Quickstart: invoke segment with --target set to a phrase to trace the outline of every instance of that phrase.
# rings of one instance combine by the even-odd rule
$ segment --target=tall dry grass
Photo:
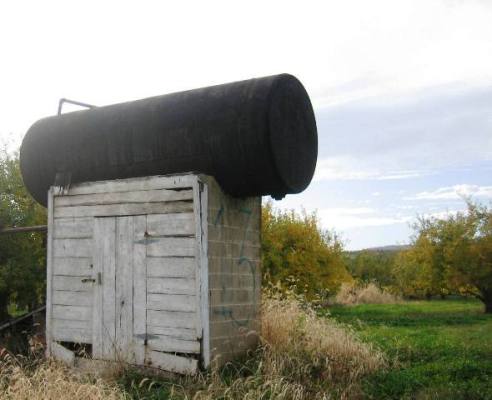
[[[394,304],[403,301],[400,297],[380,288],[373,283],[363,284],[353,284],[343,283],[340,288],[334,300],[336,304],[346,305],[369,304]]]
[[[36,400],[69,400],[82,399],[93,400],[106,399],[111,400],[128,399],[126,395],[116,384],[100,379],[91,379],[76,374],[71,370],[59,363],[52,360],[47,361],[40,358],[31,359],[19,356],[15,357],[3,349],[0,352],[0,398],[11,400],[25,400],[29,399]]]
[[[53,361],[35,360],[31,361],[15,358],[4,351],[0,357],[0,398],[16,400],[21,399],[55,399],[60,400],[95,399],[160,398],[202,400],[221,399],[225,400],[240,399],[252,400],[263,399],[308,400],[340,398],[357,398],[360,393],[359,386],[364,376],[385,367],[386,362],[382,353],[359,339],[353,331],[326,317],[319,317],[314,308],[297,296],[268,293],[262,307],[262,345],[244,361],[232,363],[223,368],[216,368],[193,377],[184,377],[171,380],[167,379],[145,378],[127,371],[116,381],[84,377]]]
[[[319,317],[314,308],[295,295],[273,294],[269,293],[262,307],[262,345],[251,361],[236,368],[235,374],[225,376],[219,371],[213,371],[209,376],[201,377],[203,385],[201,389],[189,391],[184,390],[184,397],[202,400],[221,399],[267,399],[308,400],[340,398],[356,398],[360,393],[360,384],[363,377],[384,368],[387,364],[384,355],[372,346],[361,341],[351,329],[325,317]]]

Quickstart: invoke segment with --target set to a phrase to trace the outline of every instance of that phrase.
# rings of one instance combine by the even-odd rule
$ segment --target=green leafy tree
[[[416,237],[413,251],[421,256],[422,260],[430,266],[428,274],[429,286],[433,292],[440,291],[440,293],[456,292],[475,296],[483,302],[487,313],[492,313],[492,208],[468,201],[466,212],[459,212],[455,214],[449,214],[445,219],[429,218],[421,218],[416,226]],[[426,243],[426,252],[423,251],[422,243]]]
[[[395,280],[393,272],[394,269],[395,259],[398,253],[394,251],[364,250],[349,254],[347,263],[349,271],[353,277],[364,283],[374,283],[383,288],[388,288],[395,285]]]
[[[37,233],[20,233],[18,234],[0,235],[0,321],[8,317],[8,305],[13,304],[22,309],[35,307],[44,301],[46,276],[45,261],[44,235]],[[18,154],[10,155],[4,148],[0,153],[0,227],[13,227],[46,224],[46,210],[37,204],[27,192],[23,183],[20,171]]]
[[[262,207],[262,256],[264,276],[265,280],[280,284],[287,288],[294,279],[298,290],[305,293],[309,298],[325,293],[326,291],[333,292],[344,282],[351,281],[351,277],[346,268],[344,260],[342,243],[335,234],[321,229],[316,214],[297,213],[293,211],[287,211],[273,210],[271,202]]]
[[[426,237],[420,237],[414,239],[413,247],[400,251],[396,256],[394,268],[392,274],[395,280],[395,289],[402,295],[409,298],[428,298],[439,293],[439,290],[435,290],[432,284],[432,276],[433,270],[432,257],[433,249],[432,245]]]

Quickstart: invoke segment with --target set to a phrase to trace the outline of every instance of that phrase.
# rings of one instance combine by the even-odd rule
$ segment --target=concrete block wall
[[[261,197],[254,197],[239,199],[224,194],[213,178],[205,177],[208,188],[208,204],[207,208],[208,226],[208,259],[210,300],[209,304],[210,322],[210,345],[212,362],[222,364],[247,352],[257,346],[260,329],[261,282],[261,244],[260,239],[261,217]]]

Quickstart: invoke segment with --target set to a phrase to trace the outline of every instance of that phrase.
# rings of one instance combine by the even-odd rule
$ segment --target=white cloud
[[[312,2],[301,5],[294,1],[251,1],[243,4],[227,1],[205,2],[133,2],[88,0],[83,3],[48,1],[1,2],[0,36],[3,62],[0,78],[0,109],[9,111],[3,115],[0,135],[10,132],[21,134],[38,118],[54,113],[59,97],[73,98],[101,105],[196,87],[282,72],[292,72],[304,82],[316,107],[365,97],[406,92],[421,88],[458,81],[479,84],[492,81],[492,52],[483,50],[490,48],[492,8],[487,2],[452,2],[441,0],[418,2],[407,0]],[[283,18],[277,18],[281,8]]]
[[[426,191],[418,193],[413,196],[404,198],[407,200],[456,200],[462,198],[463,196],[468,197],[478,197],[492,199],[492,186],[484,186],[464,184],[457,185],[439,188],[433,191]]]
[[[407,216],[381,216],[377,215],[377,210],[365,207],[343,208],[327,208],[319,210],[318,214],[324,227],[337,230],[341,230],[353,228],[369,227],[390,225],[409,222],[412,218]]]
[[[412,170],[403,170],[381,171],[370,167],[364,168],[360,160],[356,160],[354,157],[344,156],[338,157],[331,157],[320,160],[317,165],[314,177],[314,181],[336,180],[394,180],[415,178],[430,174],[429,172]]]

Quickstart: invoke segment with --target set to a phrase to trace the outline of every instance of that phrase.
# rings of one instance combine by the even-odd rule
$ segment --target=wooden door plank
[[[192,295],[181,295],[163,294],[159,294],[149,293],[147,296],[147,308],[150,310],[179,311],[188,312],[192,312],[196,310],[196,296]]]
[[[52,299],[53,305],[66,305],[77,306],[89,306],[92,310],[93,300],[93,293],[89,292],[81,292],[53,290]]]
[[[58,275],[84,277],[92,276],[93,272],[93,268],[92,267],[93,263],[91,257],[55,257],[53,260],[53,274]]]
[[[133,332],[134,354],[134,362],[139,365],[143,365],[145,358],[146,323],[147,301],[147,284],[146,245],[144,240],[147,227],[147,216],[136,216],[134,219],[134,229],[132,238],[133,246],[133,289],[134,293],[133,306]]]
[[[94,223],[94,275],[101,274],[102,281],[100,285],[97,285],[94,291],[93,312],[93,357],[101,359],[114,359],[115,331],[115,246],[116,224],[115,218],[95,218]]]
[[[196,292],[195,287],[195,283],[194,279],[190,278],[147,278],[147,289],[148,293],[176,294],[191,295],[195,295]]]
[[[173,201],[175,202],[151,203],[134,203],[122,204],[104,205],[82,206],[76,206],[72,207],[68,206],[62,207],[57,207],[54,212],[55,219],[73,217],[71,218],[88,217],[123,216],[132,215],[157,214],[188,212],[192,211],[193,206],[191,201]]]
[[[110,193],[112,192],[93,194],[65,196],[56,198],[55,203],[56,207],[98,205],[122,204],[137,203],[144,203],[165,202],[185,200],[190,200],[192,197],[192,190],[180,190],[180,191],[161,189],[155,190],[135,191]]]
[[[54,358],[60,361],[61,361],[69,366],[73,366],[75,361],[75,356],[74,352],[71,351],[56,342],[52,342],[51,344],[52,354]]]
[[[92,238],[93,232],[93,218],[62,218],[54,220],[54,226],[55,228],[54,237],[58,239],[69,238],[67,239],[86,238]]]
[[[89,321],[92,316],[92,308],[88,306],[59,305],[53,304],[52,308],[53,316],[54,318],[70,320],[81,320],[85,321],[85,320]]]
[[[93,240],[86,238],[84,239],[53,239],[54,253],[54,257],[92,257],[92,252]]]
[[[195,236],[195,228],[194,213],[171,213],[169,214],[161,214],[149,215],[147,219],[147,229],[150,236],[173,236],[184,235]],[[192,199],[192,193],[190,189],[189,194],[189,199]]]
[[[200,353],[200,342],[197,340],[184,340],[180,338],[175,338],[164,336],[158,336],[156,335],[148,340],[148,344],[149,350],[152,350],[168,352],[197,354]]]
[[[183,374],[188,374],[192,375],[197,372],[198,362],[196,359],[179,356],[172,354],[164,353],[156,351],[149,351],[149,359],[151,366],[163,369],[172,372]]]
[[[195,278],[196,260],[192,257],[147,257],[147,276],[155,278],[159,277],[174,278]]]
[[[160,335],[185,340],[196,340],[200,338],[196,334],[196,330],[193,328],[175,328],[158,326],[147,324],[147,333],[149,338],[151,338],[155,335]]]
[[[151,257],[161,257],[165,256],[170,257],[170,256],[193,257],[195,256],[195,250],[196,242],[195,238],[185,237],[163,237],[159,238],[152,238],[148,241],[147,248],[147,255]]]
[[[142,190],[165,189],[178,189],[191,188],[193,184],[196,180],[196,176],[189,174],[182,174],[184,175],[162,176],[154,176],[123,179],[81,183],[72,186],[68,191],[68,196],[82,194],[105,193],[111,193],[137,191]]]
[[[133,257],[134,217],[118,217],[116,221],[116,307],[115,305],[116,313],[115,317],[116,323],[116,348],[118,359],[130,362],[132,362],[132,354],[131,350],[133,338]]]
[[[195,314],[197,313],[192,312],[188,313],[184,312],[177,312],[163,311],[147,310],[147,323],[150,325],[166,327],[173,328],[179,328],[196,329],[196,325]]]

